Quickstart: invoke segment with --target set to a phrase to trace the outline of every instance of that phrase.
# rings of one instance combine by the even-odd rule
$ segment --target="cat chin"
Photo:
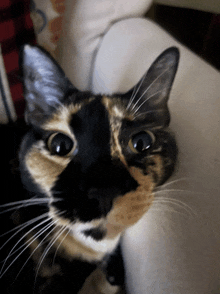
[[[50,210],[49,214],[57,224],[58,227],[66,227],[66,234],[65,232],[61,235],[59,239],[63,239],[63,234],[65,239],[65,234],[68,235],[67,242],[62,242],[62,246],[66,247],[67,251],[72,255],[71,252],[76,253],[76,243],[86,250],[84,251],[93,251],[94,259],[98,259],[103,258],[104,255],[112,252],[118,244],[121,234],[119,233],[111,237],[107,235],[106,224],[106,218],[95,219],[90,222],[84,222],[76,221],[72,223],[68,220],[59,215],[55,208],[51,207],[50,206]],[[97,252],[97,258],[95,256]]]
[[[96,230],[98,228],[91,226],[91,228],[89,223],[82,224],[84,223],[78,223],[76,227],[76,229],[70,230],[70,235],[71,235],[78,241],[83,245],[97,252],[106,254],[110,253],[114,250],[118,243],[120,238],[120,234],[119,234],[115,237],[111,239],[106,237],[104,237],[100,240],[95,239],[92,235],[87,235],[88,230],[89,231]]]

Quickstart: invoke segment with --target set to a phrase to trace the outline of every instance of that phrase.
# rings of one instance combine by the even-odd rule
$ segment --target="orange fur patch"
[[[41,187],[42,191],[46,192],[48,196],[50,196],[50,192],[53,185],[57,179],[57,178],[62,172],[66,167],[70,160],[69,158],[61,158],[57,156],[53,156],[53,157],[39,146],[40,144],[33,146],[29,152],[26,156],[26,165],[31,175],[33,180]]]
[[[139,185],[137,189],[115,199],[111,210],[105,219],[94,220],[90,222],[95,227],[100,226],[107,230],[105,239],[100,242],[104,242],[104,247],[107,248],[108,241],[113,241],[127,228],[135,224],[147,212],[153,201],[154,197],[153,191],[157,184],[154,181],[154,173],[160,179],[163,173],[163,159],[158,155],[151,155],[151,159],[156,165],[146,165],[147,173],[146,175],[138,168],[128,166],[119,141],[119,136],[123,118],[127,115],[123,105],[116,106],[109,98],[103,97],[102,102],[108,110],[111,129],[111,153],[112,157],[120,160],[128,170],[133,178],[137,181]],[[71,158],[52,156],[45,149],[42,142],[37,142],[31,149],[26,158],[27,167],[36,183],[50,196],[51,189],[59,176],[69,163]],[[57,246],[67,254],[70,258],[75,257],[82,257],[89,261],[101,260],[106,252],[95,250],[95,244],[93,249],[74,237],[71,233],[66,235],[67,231],[64,231],[59,237],[56,242]],[[44,128],[47,130],[64,132],[75,140],[76,140],[69,125],[72,115],[78,111],[86,104],[95,99],[92,97],[81,104],[61,108],[53,115],[51,119],[44,124]],[[59,226],[66,226],[67,230],[71,227],[69,221],[58,217],[54,214],[52,219],[58,220]]]
[[[125,230],[128,227],[135,224],[148,210],[154,199],[153,195],[153,191],[155,187],[155,184],[152,179],[151,175],[144,175],[138,168],[132,167],[129,169],[131,174],[134,178],[140,185],[136,191],[132,191],[121,197],[119,197],[114,201],[113,208],[107,216],[107,225],[106,225],[108,232],[108,237],[111,238]]]
[[[151,158],[155,164],[156,165],[150,165],[148,166],[148,170],[147,170],[149,174],[152,174],[153,172],[157,174],[158,178],[158,182],[155,184],[158,184],[162,178],[163,177],[164,169],[163,161],[161,156],[159,155],[152,155]]]

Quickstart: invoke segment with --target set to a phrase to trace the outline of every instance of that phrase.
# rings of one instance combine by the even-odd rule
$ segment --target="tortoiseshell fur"
[[[176,73],[179,56],[178,49],[172,47],[163,52],[156,60],[135,88],[125,94],[109,96],[81,92],[74,88],[58,65],[42,48],[26,45],[23,50],[22,61],[26,106],[24,127],[18,123],[0,128],[2,142],[1,147],[3,175],[1,179],[2,190],[1,203],[1,222],[3,230],[1,240],[1,293],[18,293],[25,289],[26,293],[58,294],[91,293],[119,293],[124,281],[124,273],[120,245],[120,239],[124,231],[135,223],[147,212],[153,201],[155,188],[165,182],[171,175],[174,169],[177,156],[176,142],[168,127],[170,119],[167,103],[170,90]]]

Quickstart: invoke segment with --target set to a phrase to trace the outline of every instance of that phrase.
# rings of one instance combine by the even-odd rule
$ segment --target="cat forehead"
[[[70,103],[67,105],[62,105],[57,111],[52,114],[50,119],[45,122],[41,127],[43,130],[51,132],[59,132],[64,133],[74,140],[80,147],[79,149],[82,167],[89,162],[97,161],[99,156],[110,156],[120,158],[123,163],[125,162],[118,139],[121,126],[121,122],[126,113],[125,108],[120,103],[119,98],[113,98],[92,96],[80,103]],[[26,164],[27,168],[31,173],[36,182],[39,184],[43,191],[50,194],[51,189],[61,173],[62,173],[70,162],[71,158],[66,158],[55,156],[51,156],[47,150],[44,150],[44,142],[36,142],[29,151],[26,157]]]
[[[81,114],[82,118],[88,119],[88,112],[90,112],[90,116],[95,117],[98,113],[102,112],[106,112],[109,117],[113,117],[118,120],[121,121],[126,118],[132,121],[132,116],[126,111],[126,107],[124,103],[119,99],[121,98],[104,96],[100,97],[92,96],[80,103],[76,103],[72,102],[66,105],[63,105],[58,108],[55,113],[52,114],[51,118],[46,121],[42,126],[44,130],[51,131],[55,131],[64,132],[70,135],[71,131],[70,126],[71,121],[74,115]],[[87,111],[83,112],[86,107]]]

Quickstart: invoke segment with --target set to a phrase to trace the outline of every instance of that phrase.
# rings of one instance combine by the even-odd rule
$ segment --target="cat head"
[[[174,47],[167,49],[157,58],[137,85],[126,94],[116,94],[112,96],[96,95],[86,92],[81,92],[72,85],[62,70],[49,54],[39,47],[26,45],[22,53],[22,62],[24,82],[24,90],[26,102],[25,119],[31,128],[23,140],[20,151],[20,168],[23,182],[29,192],[38,195],[42,195],[51,199],[51,213],[55,214],[62,213],[62,221],[71,222],[79,221],[85,223],[114,215],[114,220],[134,212],[136,202],[142,199],[139,203],[143,213],[147,200],[152,201],[152,193],[155,187],[161,184],[169,178],[174,169],[177,153],[176,143],[168,128],[170,117],[167,104],[170,91],[177,69],[179,57],[178,49]]]

